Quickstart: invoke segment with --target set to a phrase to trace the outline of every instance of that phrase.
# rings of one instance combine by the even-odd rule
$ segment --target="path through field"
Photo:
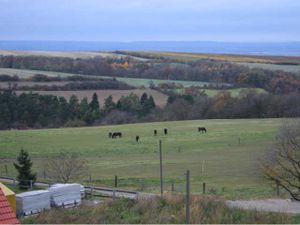
[[[246,200],[226,201],[226,202],[229,207],[244,209],[249,210],[265,211],[270,212],[277,212],[288,213],[299,214],[300,212],[300,202],[289,200],[291,199],[267,199],[263,200],[252,200],[244,201]]]

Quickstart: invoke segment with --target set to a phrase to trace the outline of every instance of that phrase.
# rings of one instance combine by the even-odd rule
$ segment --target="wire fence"
[[[221,185],[214,183],[204,179],[202,180],[193,179],[193,174],[191,174],[191,193],[196,194],[201,194],[221,196],[231,199],[256,198],[275,197],[286,197],[287,195],[276,186],[264,188],[266,189],[257,189],[257,186],[243,185],[242,187],[238,184],[229,186]],[[70,180],[70,182],[77,182],[86,186],[101,187],[116,188],[133,191],[160,194],[160,184],[159,177],[155,178],[131,177],[123,177],[119,175],[108,177],[102,177],[90,174],[86,174],[78,180]],[[12,163],[8,163],[0,165],[0,176],[11,178],[11,182],[14,187],[20,184],[20,188],[26,188],[31,190],[35,189],[36,184],[34,181],[26,180],[21,180],[17,178],[17,173]],[[164,193],[185,193],[185,178],[183,174],[181,176],[173,177],[164,177],[163,184],[163,189]],[[45,186],[57,183],[63,183],[62,181],[56,180],[48,175],[46,169],[41,169],[37,174],[37,184]]]

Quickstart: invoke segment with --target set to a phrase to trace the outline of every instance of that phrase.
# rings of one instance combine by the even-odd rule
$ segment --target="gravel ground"
[[[300,202],[289,200],[291,199],[266,199],[264,200],[252,200],[244,201],[240,200],[234,201],[226,201],[226,203],[229,207],[238,208],[249,210],[254,210],[271,212],[275,212],[292,213],[296,214],[300,213]]]

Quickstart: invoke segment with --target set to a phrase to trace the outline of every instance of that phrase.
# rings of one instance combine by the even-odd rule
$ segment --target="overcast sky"
[[[264,42],[295,41],[300,41],[300,0],[294,0],[0,0],[0,40],[63,40],[86,41],[216,41]]]

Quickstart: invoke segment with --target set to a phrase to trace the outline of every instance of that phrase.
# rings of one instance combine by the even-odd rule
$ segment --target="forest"
[[[300,107],[299,94],[294,93],[281,95],[276,95],[267,93],[259,94],[250,90],[245,91],[237,97],[232,97],[228,91],[221,91],[216,97],[207,97],[205,93],[195,96],[187,94],[182,95],[174,94],[169,96],[167,105],[162,108],[156,107],[153,97],[144,93],[140,98],[134,94],[122,97],[115,103],[110,95],[105,101],[102,108],[95,93],[90,103],[86,97],[80,101],[75,95],[70,97],[70,99],[49,95],[41,95],[34,93],[24,93],[17,96],[12,90],[0,91],[0,129],[9,129],[13,128],[20,129],[71,126],[80,126],[106,124],[114,124],[161,121],[204,119],[222,119],[245,118],[267,118],[296,117],[300,117]]]
[[[129,57],[119,58],[103,58],[99,57],[89,58],[83,58],[49,57],[25,56],[0,56],[0,67],[5,68],[13,68],[22,69],[41,70],[91,75],[118,77],[126,77],[173,80],[184,80],[210,82],[221,84],[230,84],[234,87],[249,87],[262,88],[269,92],[276,94],[282,94],[296,92],[300,92],[300,77],[298,74],[281,71],[274,71],[255,68],[250,69],[248,67],[228,62],[203,59],[189,62],[185,61],[167,59],[162,57],[148,60],[148,61],[135,60]]]

